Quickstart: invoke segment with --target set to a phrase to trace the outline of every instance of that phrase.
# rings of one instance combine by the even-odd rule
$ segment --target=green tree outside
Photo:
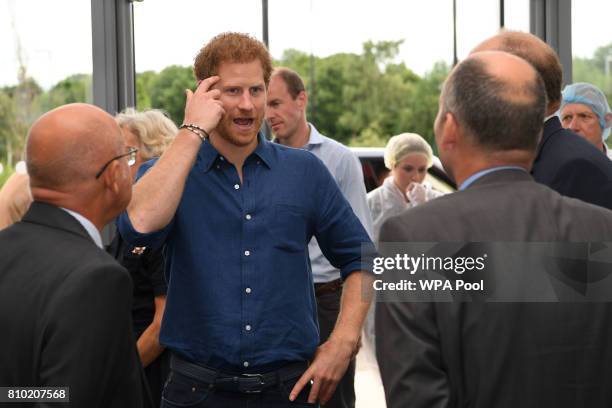
[[[182,124],[184,117],[184,110],[186,97],[185,92],[186,89],[195,89],[195,81],[194,76],[190,67],[186,67],[174,65],[165,68],[157,75],[151,78],[149,83],[150,97],[150,107],[163,110],[168,113],[169,117],[178,125]]]
[[[396,62],[402,40],[397,41],[365,42],[361,53],[340,53],[325,57],[316,57],[298,50],[286,50],[279,61],[275,61],[275,66],[286,66],[297,71],[305,81],[309,95],[308,117],[322,133],[346,144],[357,146],[384,146],[391,135],[406,132],[419,133],[434,146],[433,124],[438,108],[438,100],[441,87],[451,68],[443,62],[438,62],[423,76],[416,75],[403,63]],[[88,74],[70,75],[45,91],[31,78],[26,75],[24,68],[18,85],[0,88],[0,160],[5,169],[0,175],[0,186],[12,171],[14,164],[22,159],[26,132],[32,122],[44,112],[63,104],[74,102],[92,102],[92,77]],[[177,125],[183,122],[186,89],[195,89],[195,82],[191,67],[172,65],[159,72],[148,71],[136,74],[136,96],[138,109],[158,108],[166,111]],[[604,91],[612,105],[612,74],[606,76],[606,63],[612,72],[612,43],[597,49],[592,58],[575,58],[573,64],[574,82],[591,82]]]

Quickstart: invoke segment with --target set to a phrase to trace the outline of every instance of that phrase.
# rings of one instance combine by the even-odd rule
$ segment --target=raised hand
[[[407,192],[407,196],[410,202],[414,205],[419,205],[425,203],[427,200],[427,189],[422,183],[413,182],[408,185]]]
[[[213,76],[199,82],[198,86],[194,93],[190,90],[186,90],[186,101],[184,123],[197,125],[198,127],[202,128],[209,134],[217,125],[222,117],[225,113],[222,103],[219,99],[221,94],[220,90],[210,88],[221,79],[217,76]]]

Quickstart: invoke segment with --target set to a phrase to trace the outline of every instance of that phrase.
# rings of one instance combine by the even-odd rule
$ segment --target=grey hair
[[[140,155],[144,160],[148,160],[154,157],[158,157],[162,154],[172,141],[178,132],[178,127],[160,110],[154,109],[139,112],[133,108],[128,108],[116,115],[115,119],[119,126],[126,128],[138,138],[141,144],[140,149]]]

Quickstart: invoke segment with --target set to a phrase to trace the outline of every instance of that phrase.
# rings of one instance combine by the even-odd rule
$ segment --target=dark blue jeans
[[[260,393],[248,394],[217,389],[212,385],[204,383],[172,370],[162,392],[161,408],[176,408],[180,407],[207,408],[211,407],[216,408],[279,408],[318,407],[318,404],[308,404],[307,400],[310,389],[310,384],[305,387],[294,402],[289,401],[289,394],[299,377],[285,381],[264,390]]]

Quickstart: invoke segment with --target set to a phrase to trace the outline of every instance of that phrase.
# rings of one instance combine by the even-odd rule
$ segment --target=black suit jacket
[[[545,408],[612,407],[612,303],[496,303],[455,301],[447,303],[376,303],[376,349],[388,407],[434,408],[449,407],[506,408]],[[527,173],[517,170],[501,170],[484,176],[463,191],[447,195],[407,211],[385,223],[381,231],[381,242],[400,242],[585,241],[612,241],[612,211],[563,196],[533,181]]]
[[[0,233],[0,341],[0,386],[66,386],[70,388],[70,407],[113,407],[122,408],[143,406],[147,393],[143,389],[142,369],[136,351],[131,322],[131,304],[132,284],[126,270],[96,245],[78,221],[65,211],[48,204],[34,202],[22,220]]]
[[[569,130],[562,128],[559,118],[555,116],[546,121],[538,153],[533,165],[532,174],[535,180],[553,189],[563,195],[575,198],[610,209],[612,209],[612,163],[603,152],[599,150],[583,138]]]

